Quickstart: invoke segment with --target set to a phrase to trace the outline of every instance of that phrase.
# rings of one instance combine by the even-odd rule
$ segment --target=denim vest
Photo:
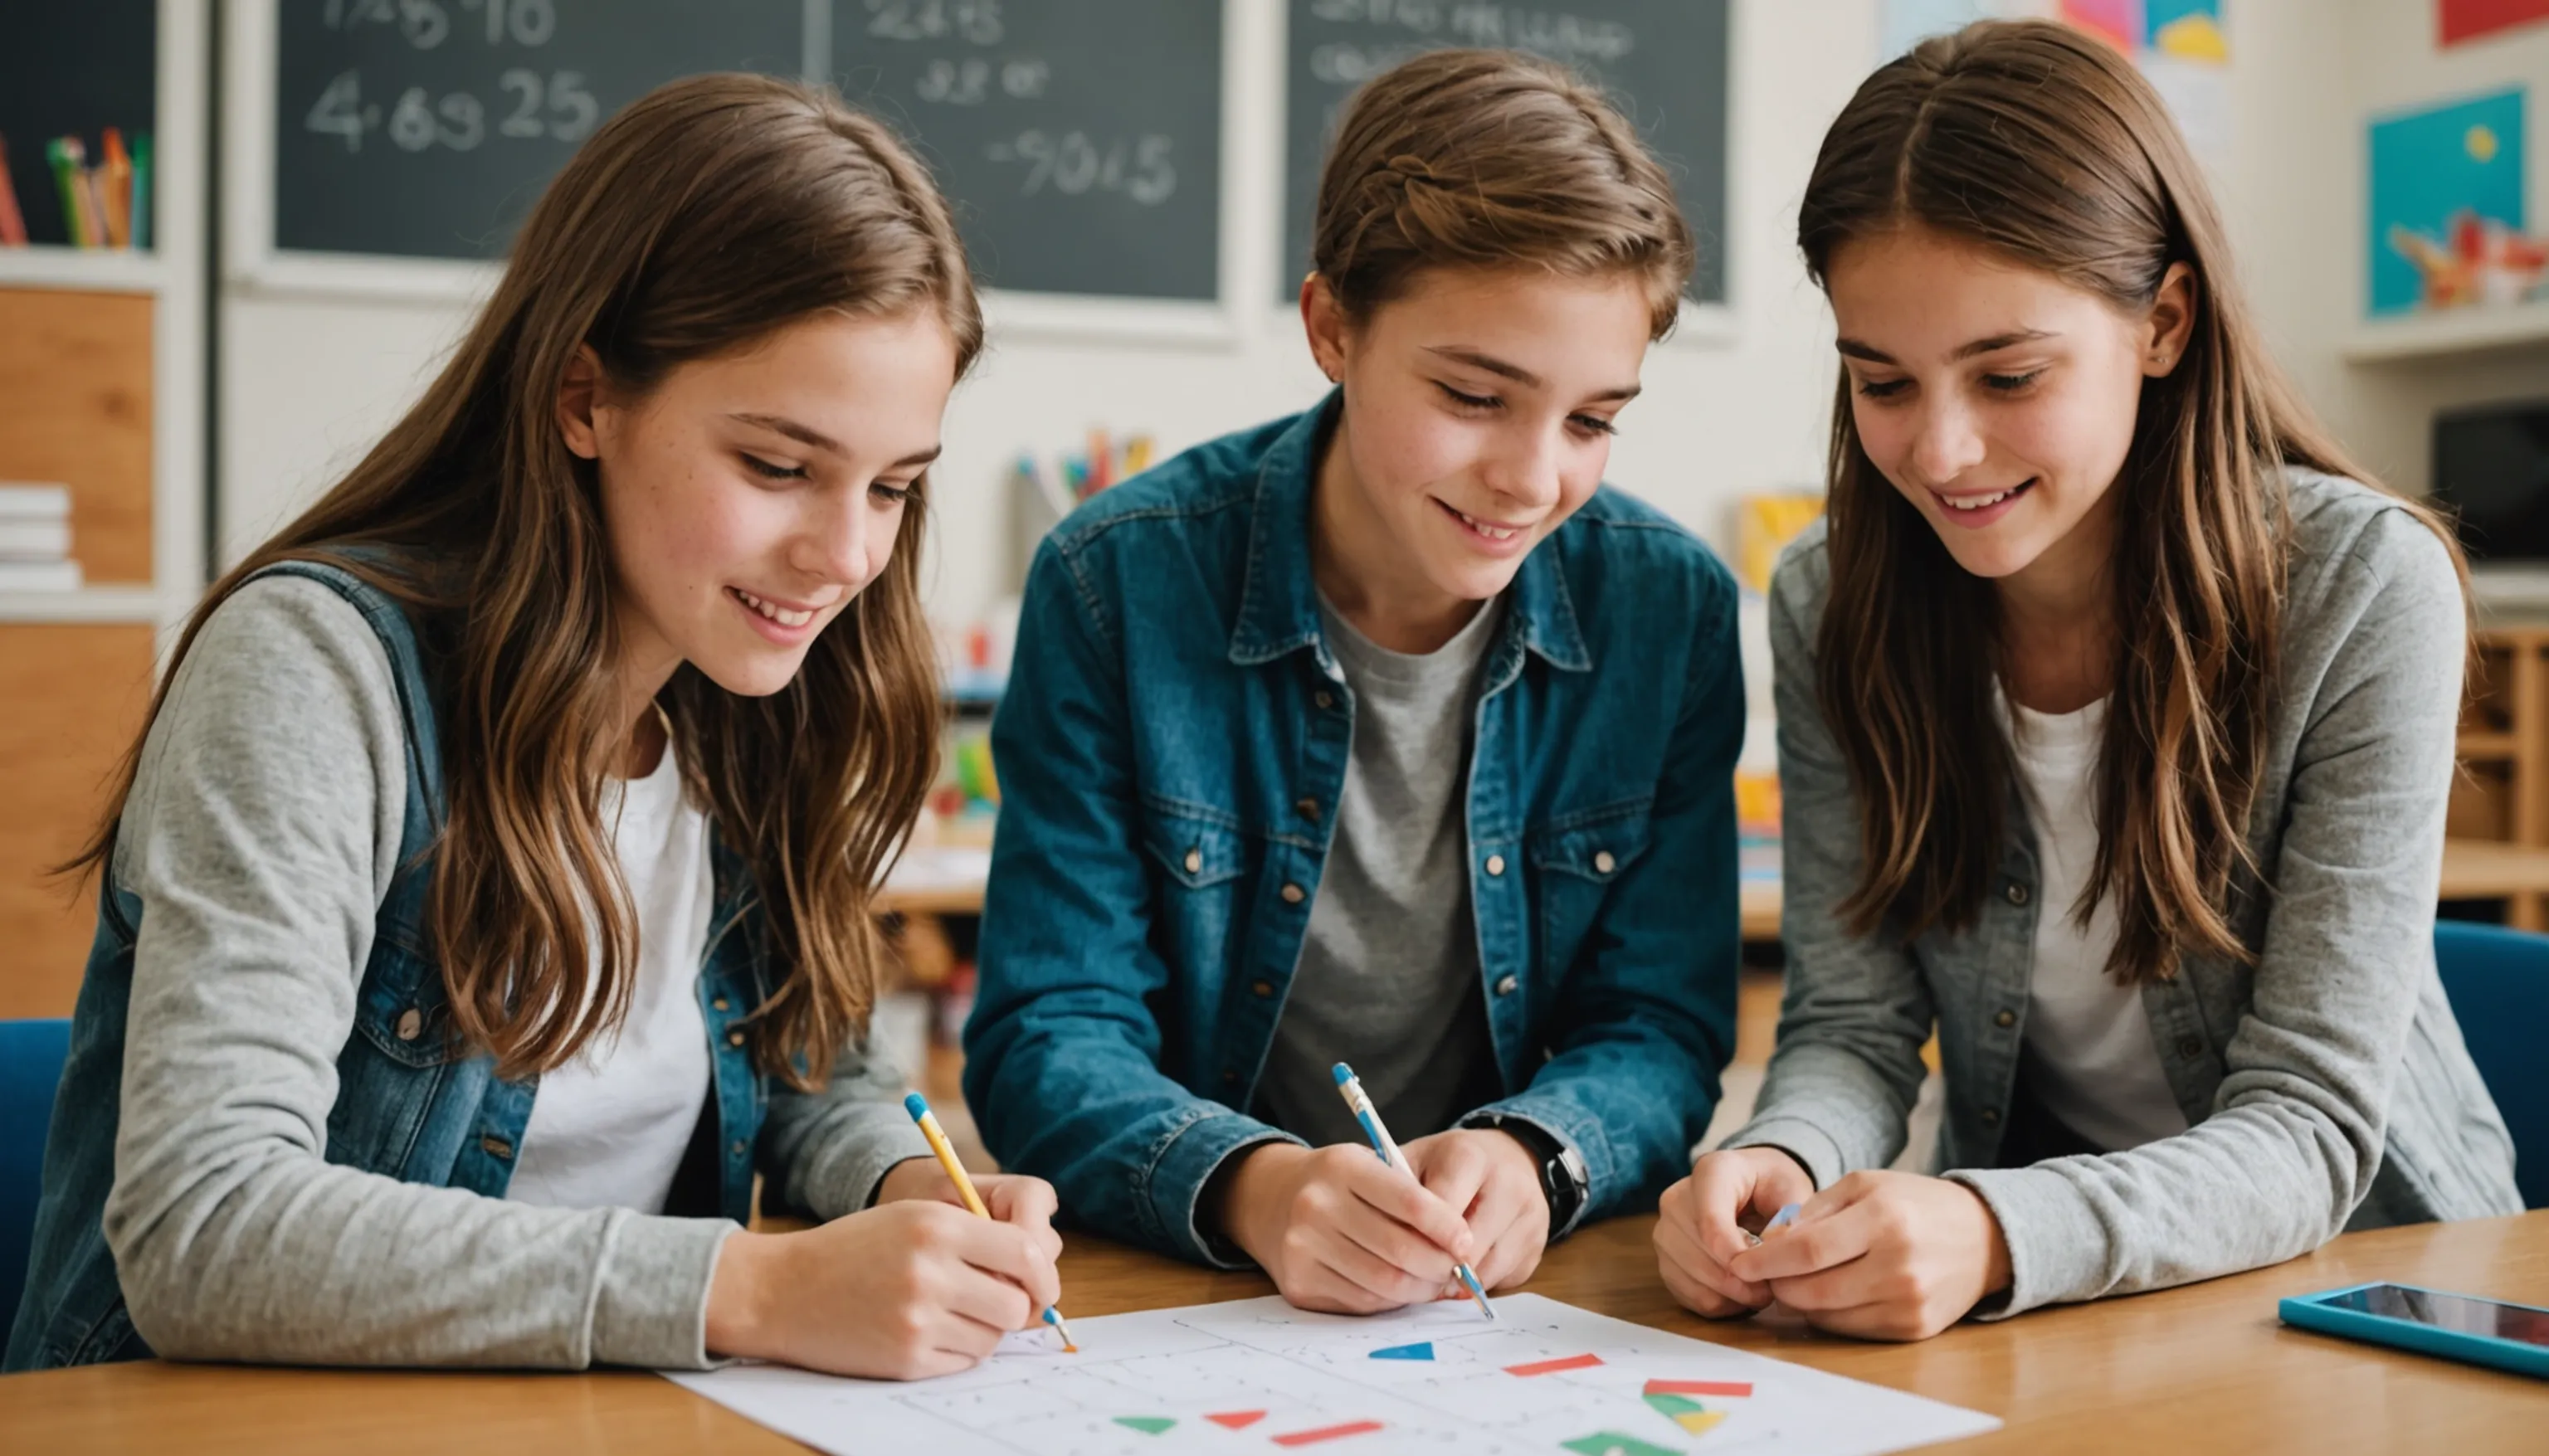
[[[441,969],[430,955],[426,921],[431,850],[440,830],[445,799],[426,661],[406,614],[394,600],[341,569],[294,561],[259,574],[305,577],[330,588],[363,614],[389,656],[407,733],[409,769],[399,868],[377,913],[374,942],[362,974],[354,1025],[337,1061],[339,1091],[328,1120],[325,1157],[332,1163],[411,1182],[505,1196],[538,1080],[496,1078],[492,1056],[467,1052],[452,1041]],[[151,1356],[130,1320],[101,1219],[114,1178],[128,1003],[142,904],[108,873],[101,889],[98,924],[74,1013],[69,1050],[50,1124],[26,1289],[9,1338],[5,1368],[11,1372]],[[704,967],[696,984],[711,1051],[713,1127],[705,1117],[674,1196],[703,1206],[672,1211],[748,1220],[753,1192],[753,1147],[767,1105],[767,1088],[751,1061],[742,1022],[775,984],[764,921],[747,867],[724,844],[711,840],[713,909]]]

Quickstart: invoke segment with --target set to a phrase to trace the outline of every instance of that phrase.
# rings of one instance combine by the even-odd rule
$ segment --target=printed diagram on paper
[[[1013,1336],[991,1360],[966,1374],[906,1385],[819,1376],[776,1366],[744,1366],[669,1378],[748,1418],[832,1453],[924,1452],[931,1456],[1130,1456],[1192,1452],[1374,1456],[1395,1451],[1595,1456],[1873,1455],[1997,1428],[1996,1418],[1893,1391],[1603,1317],[1535,1295],[1500,1297],[1494,1323],[1464,1300],[1365,1319],[1312,1315],[1273,1298],[1075,1320],[1083,1353],[1065,1356],[1046,1332]]]

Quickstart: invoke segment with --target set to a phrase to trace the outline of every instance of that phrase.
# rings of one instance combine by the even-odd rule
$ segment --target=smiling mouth
[[[772,621],[786,627],[801,627],[811,622],[816,614],[813,610],[802,610],[781,607],[740,589],[728,587],[727,591],[743,604]]]
[[[2000,492],[1984,495],[1952,497],[1936,492],[1932,493],[1947,510],[1970,512],[1986,509],[2023,495],[2031,489],[2036,482],[2031,478],[2017,486]]]
[[[1467,527],[1488,540],[1497,541],[1510,540],[1523,533],[1524,528],[1517,526],[1502,526],[1483,521],[1437,500],[1436,503]]]

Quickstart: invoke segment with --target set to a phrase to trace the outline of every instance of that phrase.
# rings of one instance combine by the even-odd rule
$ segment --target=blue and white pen
[[[1382,1124],[1372,1103],[1348,1064],[1339,1061],[1332,1070],[1340,1090],[1377,1154],[1386,1165],[1414,1178],[1414,1171]],[[1490,1320],[1498,1318],[1481,1285],[1465,1262],[1455,1264],[1455,1273]]]
[[[1764,1241],[1768,1235],[1796,1224],[1802,1216],[1803,1203],[1792,1203],[1782,1207],[1766,1225],[1760,1233],[1756,1234],[1747,1231],[1746,1235],[1750,1245],[1757,1245]]]

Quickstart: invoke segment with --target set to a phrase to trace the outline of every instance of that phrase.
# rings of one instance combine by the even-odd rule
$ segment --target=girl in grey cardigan
[[[916,1377],[969,1367],[1057,1296],[1052,1189],[1030,1177],[985,1179],[992,1220],[970,1217],[901,1108],[898,1074],[862,1054],[874,957],[867,894],[926,794],[940,710],[916,577],[921,491],[950,391],[983,337],[970,277],[946,204],[891,133],[829,97],[763,76],[709,75],[673,83],[630,105],[583,145],[528,218],[493,299],[422,399],[343,482],[213,589],[194,618],[90,862],[105,872],[98,933],[78,1001],[10,1369],[152,1356],[331,1364],[699,1367],[712,1356],[762,1357],[863,1376]],[[798,1233],[745,1232],[759,1176],[762,1203],[827,1223]]]
[[[1655,1240],[1664,1280],[1684,1305],[1718,1318],[1783,1302],[1827,1329],[1881,1338],[1924,1338],[1962,1318],[2174,1285],[2292,1258],[2346,1228],[2517,1212],[2509,1141],[2437,984],[2430,939],[2466,634],[2458,552],[2426,511],[2362,483],[2278,377],[2237,295],[2216,211],[2157,95],[2112,48],[2061,26],[1980,25],[1925,44],[1868,79],[1828,135],[1800,216],[1800,245],[1835,309],[1842,365],[1829,519],[1783,559],[1770,593],[1785,815],[1787,987],[1776,1052],[1753,1120],[1665,1195]],[[1935,1021],[1948,1095],[1937,1178],[1894,1172]],[[1795,1201],[1803,1216],[1759,1244],[1747,1235]]]

